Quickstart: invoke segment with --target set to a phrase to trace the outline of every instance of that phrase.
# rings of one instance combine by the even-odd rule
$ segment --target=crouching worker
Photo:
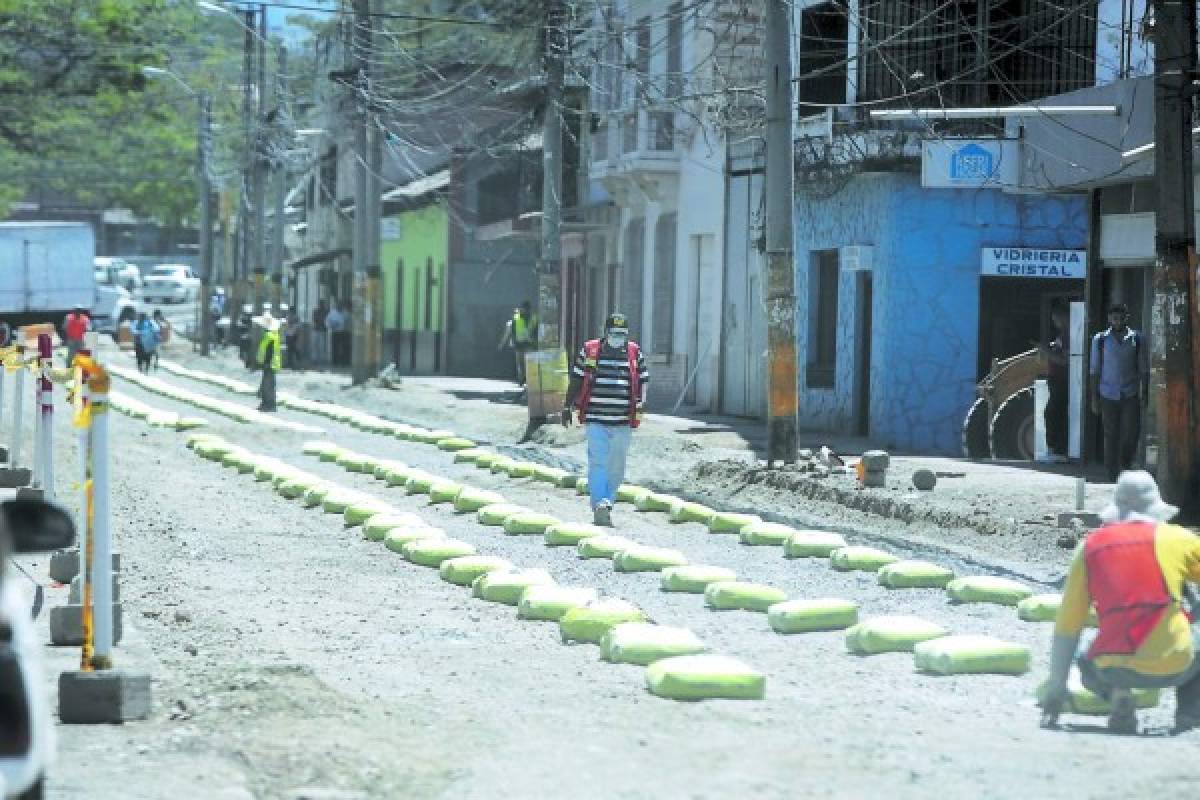
[[[262,377],[258,394],[261,399],[258,411],[276,412],[276,376],[282,365],[280,322],[265,313],[261,321],[264,332],[259,344],[257,362],[262,371]]]
[[[1069,710],[1067,684],[1073,658],[1077,662],[1084,687],[1110,703],[1109,730],[1115,733],[1137,733],[1134,689],[1176,688],[1175,734],[1200,726],[1200,663],[1196,656],[1200,630],[1193,626],[1185,602],[1188,581],[1200,583],[1200,537],[1168,522],[1179,510],[1163,501],[1153,477],[1145,471],[1125,471],[1118,477],[1113,502],[1100,513],[1105,524],[1090,534],[1075,551],[1055,625],[1049,678],[1042,702],[1044,727],[1053,727],[1061,710]],[[1090,608],[1094,603],[1098,618],[1098,631],[1091,645],[1076,658],[1076,651]]]

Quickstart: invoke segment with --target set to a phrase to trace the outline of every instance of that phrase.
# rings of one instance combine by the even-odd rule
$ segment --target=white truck
[[[89,309],[96,330],[114,332],[121,321],[131,319],[136,315],[136,308],[127,291],[121,286],[98,281],[94,270],[95,248],[94,234],[89,224],[75,222],[26,221],[22,222],[0,222],[0,320],[10,328],[38,322],[49,322],[60,326],[66,314],[77,307]]]

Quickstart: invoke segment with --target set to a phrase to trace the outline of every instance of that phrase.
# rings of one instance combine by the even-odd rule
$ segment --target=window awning
[[[313,254],[293,260],[287,266],[292,269],[298,269],[318,264],[326,263],[334,260],[342,256],[352,255],[352,250],[349,248],[339,248]]]

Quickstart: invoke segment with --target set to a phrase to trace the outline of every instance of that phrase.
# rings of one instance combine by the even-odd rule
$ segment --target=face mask
[[[606,341],[609,347],[616,349],[623,348],[627,342],[627,334],[609,333],[606,337]]]

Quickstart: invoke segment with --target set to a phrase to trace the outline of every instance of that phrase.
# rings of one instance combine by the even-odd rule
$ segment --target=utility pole
[[[289,143],[282,140],[282,136],[277,136],[275,141],[276,151],[271,163],[276,174],[273,223],[270,261],[272,290],[271,297],[274,306],[277,310],[282,301],[285,206],[288,179],[286,157],[282,153]],[[274,133],[281,134],[286,131],[284,108],[286,93],[287,50],[282,44],[278,48],[275,99],[275,124]]]
[[[353,34],[351,38],[352,70],[352,102],[350,107],[355,133],[354,156],[355,190],[352,257],[353,291],[351,320],[352,334],[352,382],[360,385],[372,376],[368,344],[370,339],[368,327],[370,310],[368,269],[370,265],[371,176],[368,168],[369,154],[368,132],[369,118],[369,57],[372,46],[372,36],[370,24],[370,0],[353,0]]]
[[[1148,442],[1148,462],[1154,457],[1158,481],[1165,500],[1180,507],[1189,521],[1197,520],[1197,429],[1193,357],[1196,304],[1192,134],[1193,81],[1196,77],[1196,5],[1194,0],[1156,0],[1154,7],[1155,95],[1155,177],[1157,194],[1156,233],[1157,262],[1154,273],[1154,297],[1150,342],[1152,356],[1150,398],[1154,401],[1155,433],[1153,445]]]
[[[791,3],[787,0],[766,0],[766,63],[766,229],[765,233],[767,256],[766,307],[768,330],[768,468],[776,462],[794,463],[797,452],[798,387],[797,383],[793,215],[794,209],[794,157],[792,131],[791,32]]]
[[[255,218],[253,246],[254,295],[255,311],[259,312],[266,301],[266,294],[264,290],[267,256],[266,242],[267,238],[265,209],[268,172],[268,144],[269,132],[266,125],[267,98],[266,93],[266,50],[267,16],[266,5],[259,5],[259,31],[256,37],[257,59],[257,108],[255,116],[255,145],[253,167],[254,214]]]
[[[199,254],[202,283],[200,316],[201,320],[200,341],[200,352],[202,356],[209,356],[212,321],[210,313],[210,299],[213,287],[213,219],[212,186],[209,162],[211,150],[211,103],[207,92],[199,92],[198,97],[199,117],[198,124],[197,163],[200,207]]]
[[[249,272],[250,250],[250,200],[249,195],[254,166],[253,110],[252,101],[255,45],[254,36],[254,10],[248,8],[242,12],[244,16],[243,25],[244,33],[242,79],[242,122],[244,138],[243,146],[244,162],[241,185],[238,192],[238,215],[234,265],[231,277],[231,320],[236,320],[245,301],[245,279]]]
[[[381,232],[383,150],[383,132],[372,125],[368,132],[368,187],[367,254],[366,261],[367,287],[364,312],[366,327],[368,374],[377,375],[382,365]]]

